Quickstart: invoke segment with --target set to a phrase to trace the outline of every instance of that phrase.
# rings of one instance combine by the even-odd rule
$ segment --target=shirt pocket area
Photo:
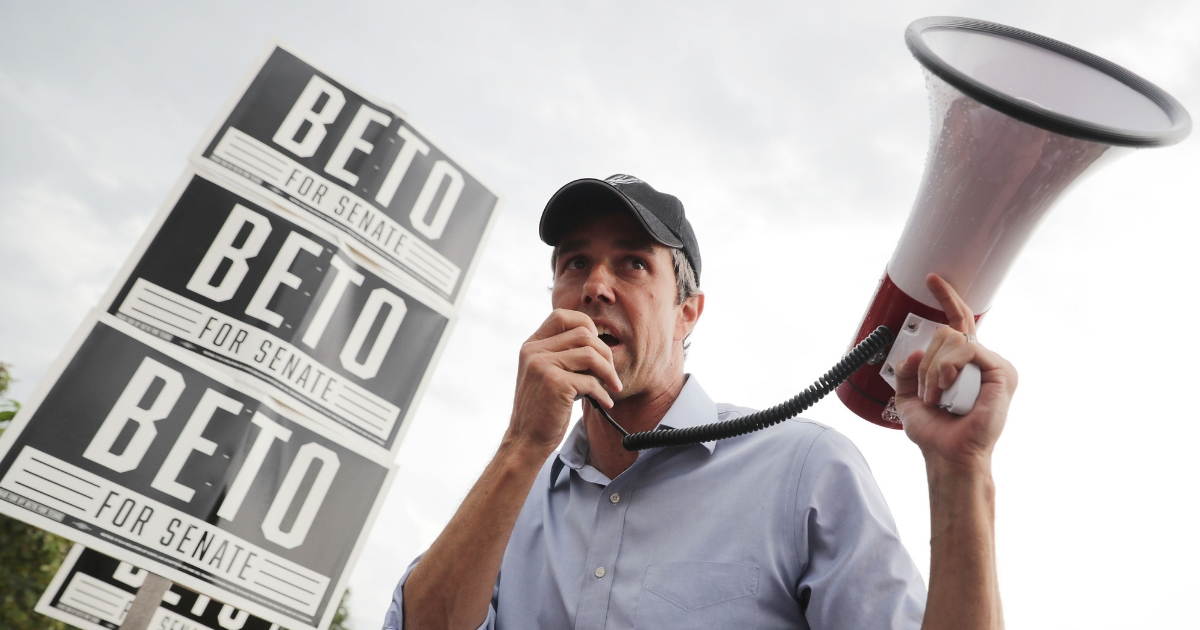
[[[635,630],[661,630],[695,628],[750,630],[754,629],[757,610],[756,596],[759,580],[759,567],[745,564],[710,562],[671,562],[652,565],[648,568],[640,595],[635,617]]]

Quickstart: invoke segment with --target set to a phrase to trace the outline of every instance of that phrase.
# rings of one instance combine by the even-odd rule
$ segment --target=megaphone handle
[[[908,358],[914,351],[927,349],[937,331],[947,325],[927,319],[909,312],[884,362],[880,375],[892,388],[896,389],[895,371],[900,362]],[[969,363],[964,366],[953,385],[942,392],[938,406],[957,415],[964,415],[971,411],[980,391],[981,385],[981,371],[977,364]]]
[[[981,386],[981,371],[978,365],[969,362],[963,368],[954,383],[948,388],[942,392],[939,402],[939,407],[957,415],[964,415],[971,411],[977,399]]]

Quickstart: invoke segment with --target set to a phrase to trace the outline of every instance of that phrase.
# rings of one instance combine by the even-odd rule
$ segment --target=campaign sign
[[[0,439],[0,512],[79,542],[253,614],[292,629],[325,627],[336,610],[347,577],[394,474],[395,465],[386,459],[372,460],[346,444],[355,438],[279,406],[193,355],[104,314],[96,314],[83,326],[52,372]]]
[[[405,270],[457,306],[466,274],[470,269],[495,213],[499,198],[426,136],[399,110],[372,99],[278,45],[270,45],[247,80],[192,155],[197,162],[246,179],[278,198],[317,216],[363,244],[382,261]]]
[[[118,630],[148,572],[76,543],[71,550],[35,608],[36,612],[85,630]],[[151,619],[149,630],[279,630],[280,626],[178,585],[171,585]]]
[[[312,409],[385,450],[398,445],[398,435],[449,329],[449,318],[365,266],[354,263],[355,256],[300,224],[300,217],[289,218],[195,173],[186,173],[159,220],[143,239],[141,256],[136,251],[125,276],[117,282],[104,306],[109,313],[179,346],[252,375],[285,392]]]

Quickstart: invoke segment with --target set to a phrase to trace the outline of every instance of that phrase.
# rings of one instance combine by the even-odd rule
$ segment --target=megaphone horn
[[[931,17],[914,21],[906,30],[906,46],[926,69],[933,125],[925,172],[912,212],[853,341],[857,343],[881,325],[902,333],[929,322],[925,330],[948,321],[924,280],[933,271],[950,282],[978,318],[990,308],[995,292],[1033,231],[1057,199],[1086,172],[1131,148],[1171,145],[1187,137],[1192,123],[1185,109],[1166,92],[1125,69],[1085,51],[1033,33],[985,21],[948,17]],[[840,400],[858,416],[883,426],[902,428],[888,406],[895,392],[886,377],[890,365],[904,358],[880,355],[836,389]]]

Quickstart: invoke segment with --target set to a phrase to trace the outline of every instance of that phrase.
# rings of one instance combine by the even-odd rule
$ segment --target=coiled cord
[[[637,451],[659,447],[683,446],[728,438],[756,431],[779,423],[800,414],[837,387],[871,358],[879,353],[894,340],[894,334],[885,326],[880,326],[858,344],[831,369],[808,388],[789,400],[771,408],[726,421],[682,429],[662,429],[631,434],[624,429],[592,398],[588,398],[592,405],[615,427],[624,434],[622,445],[627,451]]]

